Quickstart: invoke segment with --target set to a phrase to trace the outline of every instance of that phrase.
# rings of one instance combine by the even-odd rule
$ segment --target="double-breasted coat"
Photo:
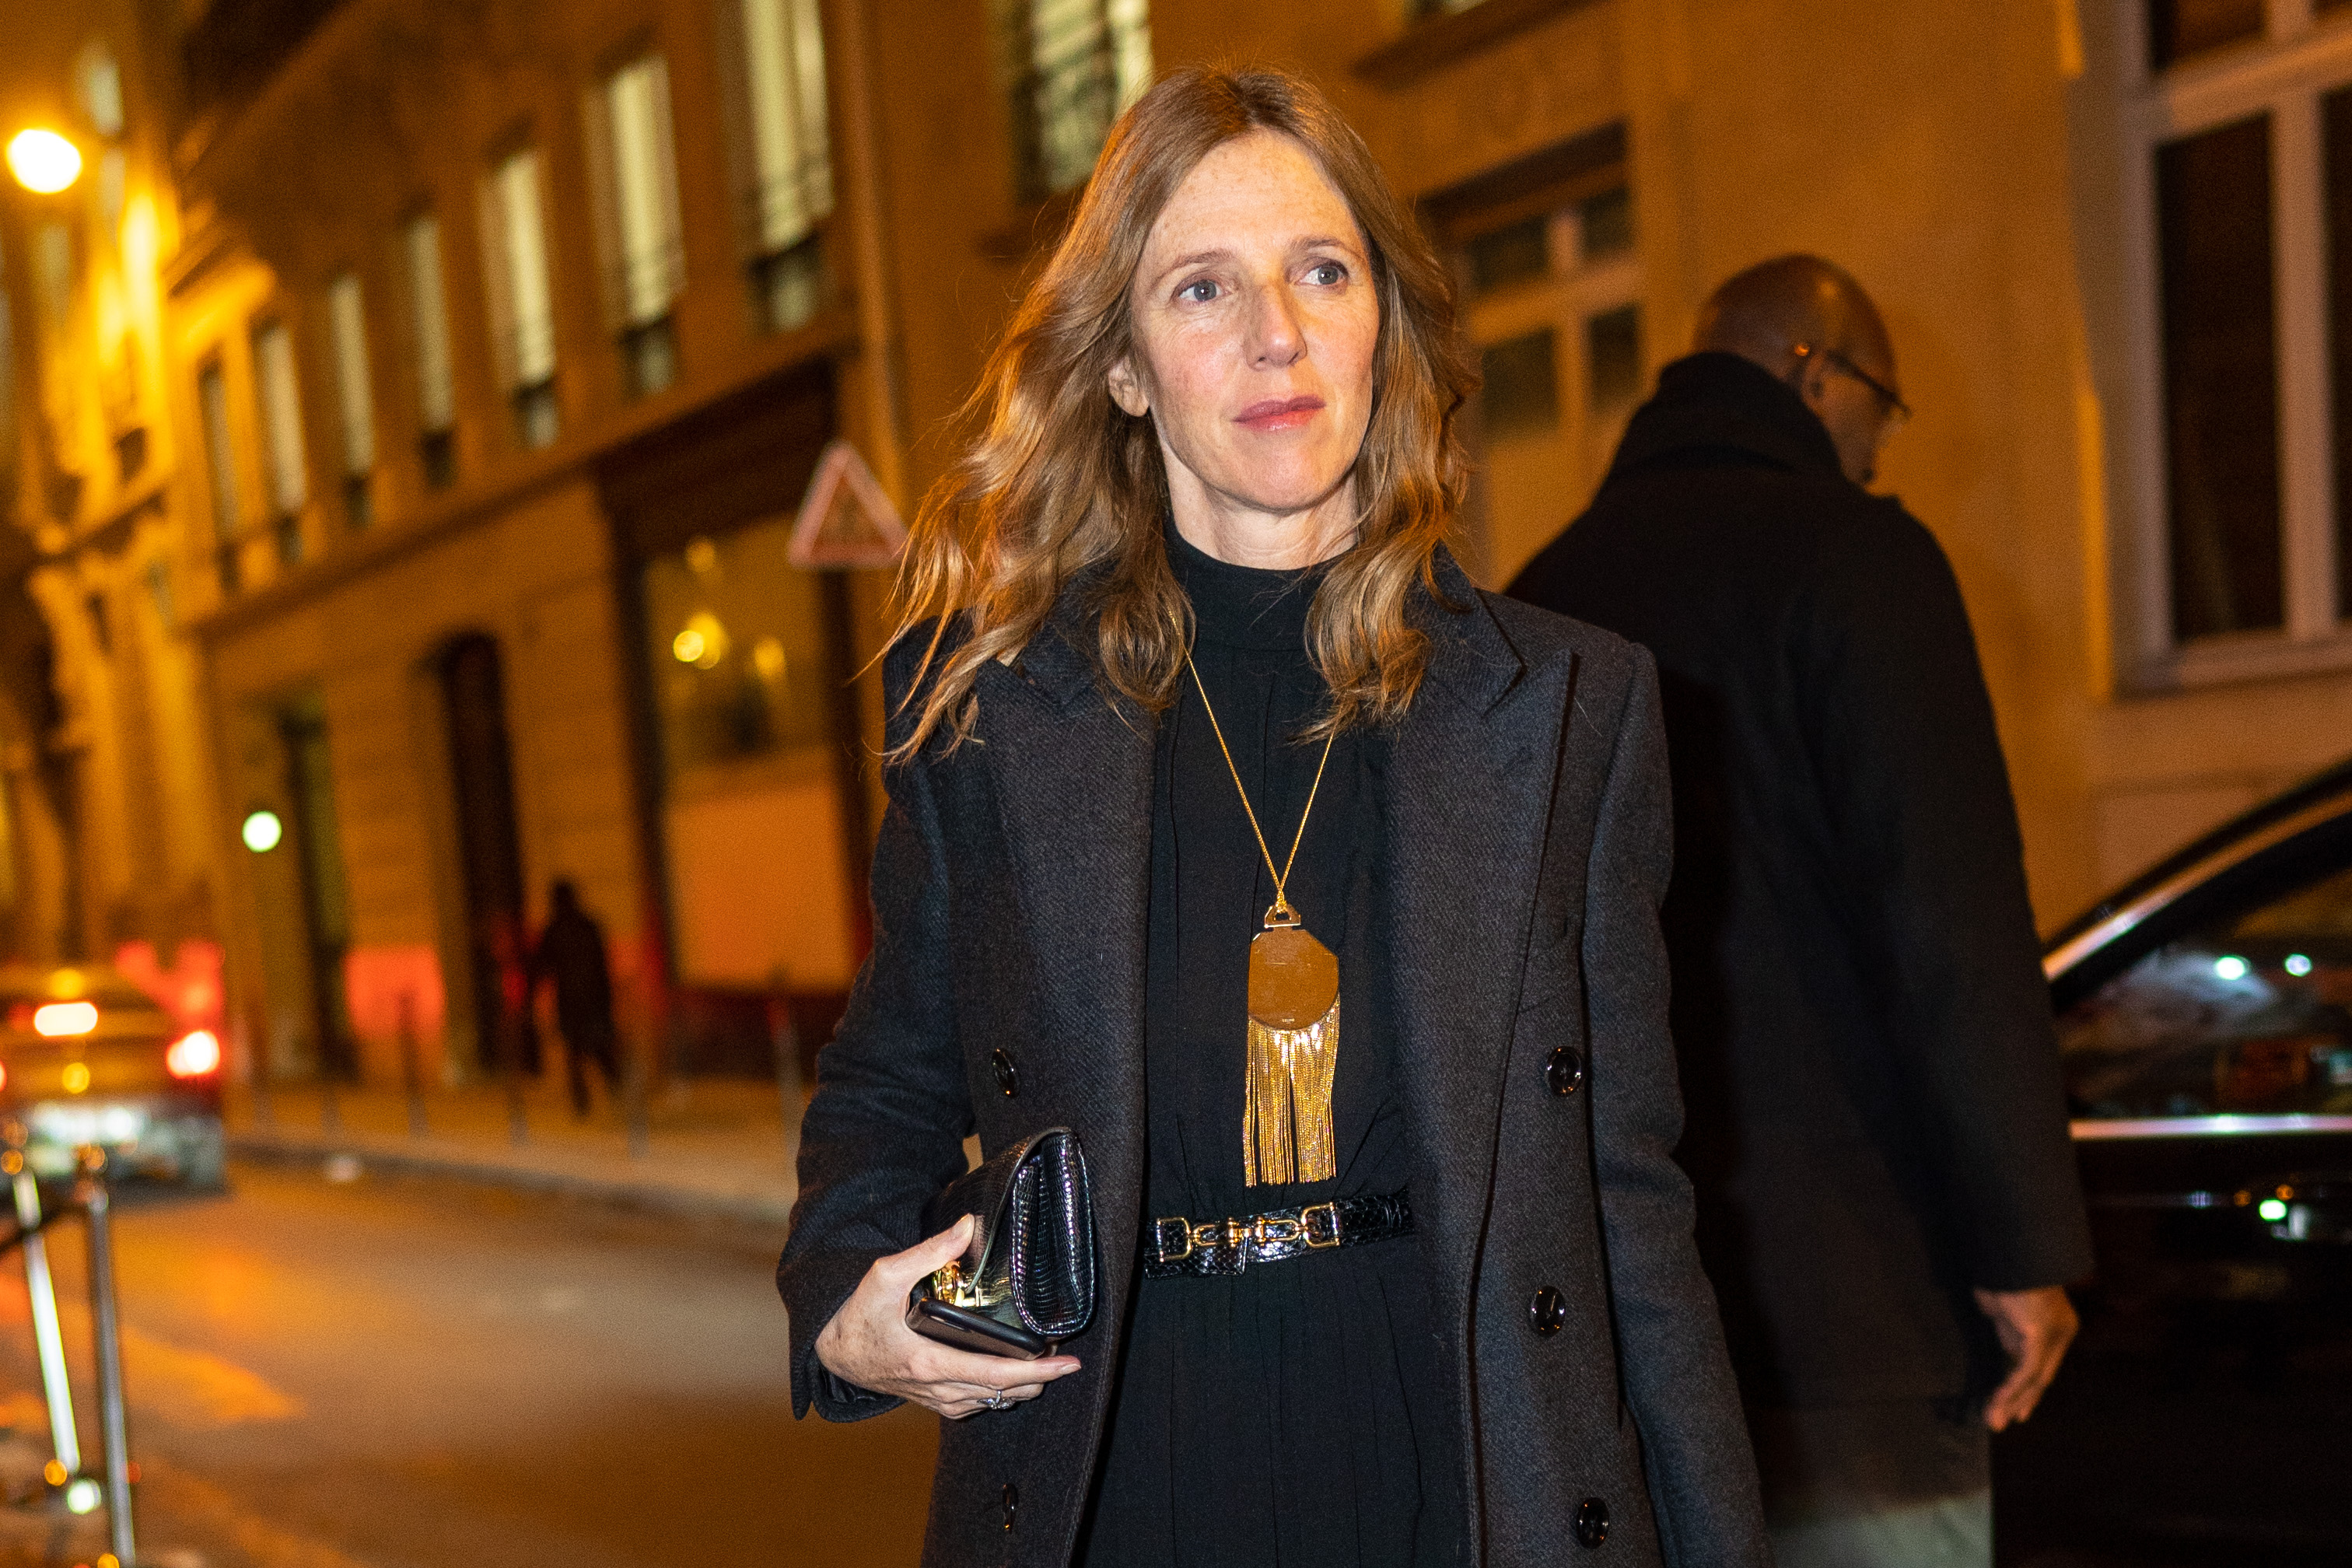
[[[1385,843],[1373,945],[1389,967],[1417,1234],[1446,1367],[1469,1522],[1464,1563],[1768,1563],[1751,1458],[1710,1290],[1694,1247],[1691,1188],[1671,1156],[1681,1121],[1657,910],[1670,868],[1668,788],[1654,671],[1647,655],[1611,634],[1480,592],[1441,553],[1434,595],[1420,590],[1412,612],[1433,643],[1423,687],[1388,734]],[[1066,1347],[1085,1364],[1032,1402],[944,1425],[923,1560],[929,1564],[1068,1563],[1097,1459],[1143,1226],[1145,932],[1155,722],[1097,679],[1083,590],[1074,586],[1019,658],[982,671],[971,741],[895,766],[874,865],[875,945],[836,1037],[823,1052],[800,1145],[800,1196],[778,1283],[790,1311],[794,1411],[853,1420],[892,1403],[841,1384],[814,1360],[814,1339],[877,1258],[919,1241],[923,1203],[966,1165],[961,1141],[975,1130],[986,1153],[1048,1125],[1072,1126],[1088,1152],[1102,1285],[1093,1327]],[[904,735],[920,637],[907,638],[885,662],[895,740]]]

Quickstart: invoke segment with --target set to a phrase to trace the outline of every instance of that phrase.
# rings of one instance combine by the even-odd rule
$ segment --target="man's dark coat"
[[[1617,637],[1479,593],[1444,558],[1438,601],[1414,606],[1435,645],[1424,687],[1389,740],[1381,925],[1413,1165],[1412,1201],[1447,1364],[1473,1524],[1461,1561],[1518,1566],[1583,1556],[1571,1525],[1587,1499],[1604,1500],[1613,1528],[1594,1561],[1717,1565],[1766,1563],[1755,1479],[1711,1296],[1692,1241],[1689,1184],[1669,1155],[1680,1126],[1656,910],[1669,869],[1667,783],[1650,661]],[[1096,1326],[1067,1347],[1085,1365],[1032,1402],[944,1426],[924,1562],[936,1565],[1068,1563],[1097,1460],[1139,1246],[1145,1151],[1143,1012],[1154,719],[1105,694],[1076,590],[1017,661],[983,669],[972,743],[890,770],[891,803],[875,857],[876,942],[803,1125],[798,1205],[778,1279],[791,1315],[795,1410],[852,1419],[889,1406],[843,1386],[814,1361],[813,1342],[877,1258],[919,1241],[922,1203],[963,1167],[968,1131],[990,1152],[1047,1125],[1074,1127],[1088,1153],[1103,1265]],[[901,641],[885,666],[897,739],[920,637]],[[1566,1296],[1567,1326],[1538,1335],[1528,1306],[1546,1285]],[[1563,1050],[1589,1068],[1581,1087],[1557,1093],[1547,1066]],[[1202,1498],[1199,1528],[1217,1531],[1217,1500]]]
[[[1958,1396],[1979,1388],[2000,1363],[1970,1288],[2017,1289],[2066,1282],[2089,1270],[2088,1232],[2064,1121],[2054,1033],[2022,871],[2021,844],[1990,703],[1958,586],[1937,542],[1899,506],[1847,481],[1825,428],[1791,389],[1745,359],[1705,353],[1666,366],[1654,398],[1636,413],[1594,504],[1512,584],[1512,595],[1611,627],[1657,657],[1672,760],[1678,845],[1664,921],[1673,962],[1675,1032],[1690,1121],[1681,1154],[1700,1191],[1700,1239],[1747,1394],[1765,1403],[1804,1405]]]

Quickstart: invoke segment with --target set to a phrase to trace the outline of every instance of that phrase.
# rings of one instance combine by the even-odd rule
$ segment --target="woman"
[[[1651,664],[1611,636],[1476,592],[1439,542],[1464,488],[1453,419],[1467,384],[1444,274],[1349,128],[1297,79],[1191,70],[1161,82],[1117,127],[1065,239],[999,345],[974,405],[986,426],[923,509],[905,574],[908,623],[888,658],[891,806],[875,858],[876,944],[803,1125],[800,1201],[779,1279],[793,1321],[795,1408],[850,1420],[909,1398],[945,1415],[926,1563],[1402,1564],[1554,1562],[1571,1539],[1629,1562],[1764,1563],[1752,1468],[1672,1145],[1679,1127],[1655,910],[1668,864],[1665,782]],[[964,1228],[921,1237],[923,1203],[962,1169],[968,1132],[992,1152],[1050,1125],[1073,1127],[1089,1154],[1102,1268],[1095,1325],[1055,1357],[1029,1363],[961,1352],[904,1328],[908,1289],[962,1249]]]

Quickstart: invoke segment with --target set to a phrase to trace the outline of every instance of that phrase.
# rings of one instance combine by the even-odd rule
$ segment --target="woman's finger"
[[[877,1259],[871,1268],[876,1279],[896,1290],[909,1288],[919,1279],[961,1256],[969,1244],[971,1229],[976,1221],[968,1214],[952,1226],[903,1251]]]

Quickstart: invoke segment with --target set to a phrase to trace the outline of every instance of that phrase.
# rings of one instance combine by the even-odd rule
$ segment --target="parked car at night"
[[[49,969],[11,963],[0,969],[0,1118],[24,1124],[27,1165],[45,1180],[71,1174],[79,1148],[94,1144],[105,1150],[112,1173],[173,1180],[205,1191],[225,1185],[225,1142],[221,1119],[222,1051],[217,1037],[208,1030],[185,1030],[133,981],[105,966],[82,964]]]
[[[1996,1442],[1997,1490],[2004,1563],[2352,1563],[2352,763],[2346,763],[2210,833],[2148,871],[2059,933],[2045,954],[2097,1250],[2097,1276],[2078,1296],[2084,1331],[2036,1416]]]

